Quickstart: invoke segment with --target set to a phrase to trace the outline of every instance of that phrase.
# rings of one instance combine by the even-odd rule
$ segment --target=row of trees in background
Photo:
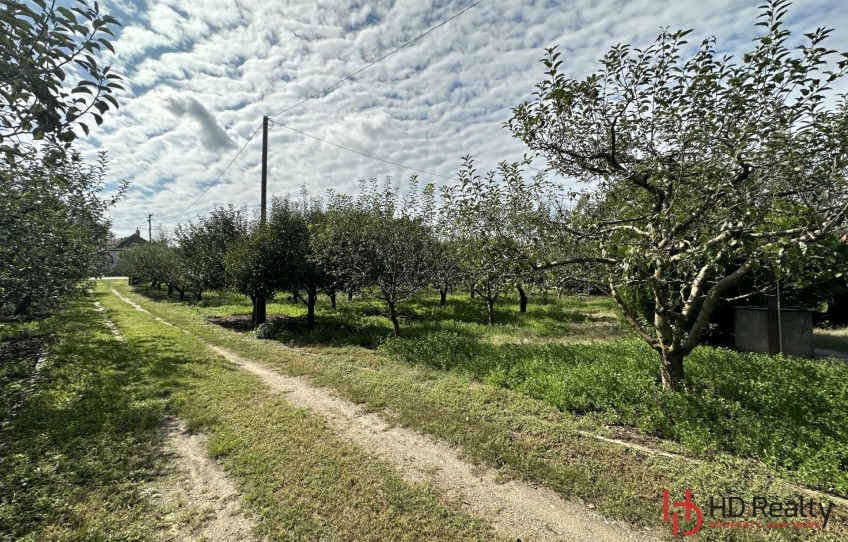
[[[419,188],[417,179],[411,178],[409,190],[402,192],[389,182],[363,181],[356,197],[331,191],[326,198],[310,197],[305,192],[300,200],[274,197],[266,224],[247,218],[245,211],[234,208],[218,208],[194,222],[177,226],[172,239],[133,247],[121,255],[120,272],[146,280],[156,287],[167,287],[168,294],[201,296],[204,291],[232,289],[254,300],[253,323],[260,324],[267,318],[256,301],[285,292],[306,306],[309,329],[315,328],[315,306],[320,294],[327,295],[335,307],[337,293],[357,294],[381,305],[397,336],[400,332],[399,306],[420,291],[434,287],[441,292],[444,305],[448,290],[463,285],[486,302],[488,323],[495,322],[495,301],[506,291],[518,287],[522,293],[522,310],[526,310],[526,290],[540,283],[541,273],[519,263],[532,239],[528,224],[539,224],[549,210],[527,192],[548,187],[540,177],[526,183],[517,165],[502,164],[499,170],[482,177],[475,172],[471,159],[467,157],[458,185],[444,189],[440,201],[432,183]]]

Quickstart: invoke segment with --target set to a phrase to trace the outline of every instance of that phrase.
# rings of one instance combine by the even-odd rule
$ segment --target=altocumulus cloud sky
[[[214,204],[256,207],[259,197],[261,134],[257,135],[225,174],[189,211],[182,212],[207,188],[260,125],[262,116],[276,114],[325,88],[472,4],[474,0],[291,0],[105,0],[100,5],[124,24],[115,44],[116,54],[107,60],[126,78],[127,92],[120,98],[121,108],[80,145],[88,156],[103,148],[110,154],[110,181],[129,180],[132,187],[113,213],[115,232],[126,235],[153,213],[155,222],[172,226],[207,212]],[[463,155],[473,154],[481,171],[494,168],[500,160],[519,161],[526,149],[502,127],[513,107],[530,98],[535,83],[544,77],[540,61],[545,47],[559,45],[568,75],[580,78],[596,70],[599,58],[615,43],[649,46],[662,27],[694,29],[691,44],[715,34],[720,51],[737,55],[749,49],[760,1],[706,0],[486,0],[457,19],[317,99],[276,118],[285,125],[346,147],[443,176],[454,177]],[[358,179],[390,176],[401,186],[412,172],[339,149],[278,126],[271,125],[269,191],[275,195],[297,194],[302,184],[317,195],[329,188],[354,193]],[[797,0],[790,9],[788,21],[794,40],[822,25],[835,29],[828,46],[848,52],[848,12],[839,0]],[[446,180],[421,174],[421,180],[442,183]]]

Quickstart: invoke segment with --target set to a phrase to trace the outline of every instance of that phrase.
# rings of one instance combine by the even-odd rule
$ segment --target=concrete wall
[[[768,313],[766,307],[736,307],[734,311],[735,331],[735,343],[738,348],[755,352],[768,353]],[[812,332],[812,313],[806,310],[792,309],[783,309],[780,313],[782,336],[783,354],[790,355],[811,357],[813,353]]]

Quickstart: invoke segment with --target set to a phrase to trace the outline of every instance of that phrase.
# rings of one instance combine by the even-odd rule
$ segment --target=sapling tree
[[[831,85],[845,74],[846,59],[829,62],[834,53],[823,46],[831,30],[816,28],[797,49],[784,23],[788,2],[773,0],[763,7],[757,24],[763,29],[750,51],[739,58],[717,53],[714,38],[705,39],[689,59],[681,56],[688,31],[662,32],[655,43],[644,49],[616,45],[603,57],[601,70],[580,81],[563,74],[561,53],[551,48],[544,59],[547,79],[538,84],[533,99],[515,108],[507,127],[535,152],[547,158],[553,170],[584,183],[574,194],[573,204],[562,208],[556,230],[562,251],[575,253],[559,261],[538,260],[539,267],[588,262],[602,268],[609,292],[637,334],[659,353],[661,378],[665,389],[679,390],[684,377],[684,359],[698,343],[719,300],[745,276],[772,260],[782,250],[808,247],[845,228],[848,205],[848,116],[844,97],[832,98]],[[628,287],[646,290],[653,303],[652,319],[640,319],[633,303],[623,293]]]
[[[225,265],[225,257],[228,250],[247,234],[249,225],[245,211],[231,205],[227,207],[216,207],[207,215],[199,217],[196,221],[178,225],[174,232],[175,240],[182,252],[185,263],[186,272],[192,279],[195,294],[199,300],[204,290],[217,290],[220,294],[230,284]]]
[[[249,232],[230,246],[225,256],[225,267],[233,288],[240,293],[250,297],[253,306],[252,315],[252,324],[257,326],[268,321],[264,303],[256,303],[259,298],[272,299],[280,288],[281,280],[285,270],[286,247],[280,247],[279,239],[268,226],[257,222],[251,227]]]
[[[519,164],[501,163],[496,171],[490,171],[483,177],[476,172],[471,157],[465,157],[463,166],[459,172],[459,183],[443,189],[442,206],[443,223],[450,243],[456,247],[457,266],[466,283],[471,285],[472,291],[486,302],[488,324],[495,323],[495,303],[502,294],[531,280],[532,268],[527,258],[539,249],[542,238],[539,230],[546,224],[549,213],[546,201],[550,191],[541,177],[526,180],[521,173]]]
[[[307,309],[307,324],[309,329],[315,329],[315,308],[319,292],[325,292],[334,297],[337,283],[335,276],[325,269],[323,260],[316,255],[312,232],[320,228],[326,218],[322,202],[314,198],[308,198],[304,193],[304,199],[297,202],[287,198],[278,198],[273,201],[268,227],[270,233],[274,238],[277,251],[281,258],[278,281],[278,287],[282,290],[297,292],[295,301],[302,301]]]

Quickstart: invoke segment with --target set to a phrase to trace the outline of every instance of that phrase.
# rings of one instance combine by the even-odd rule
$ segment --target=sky
[[[540,61],[546,47],[559,46],[567,76],[581,79],[599,68],[599,59],[615,43],[649,46],[664,27],[694,30],[688,39],[693,46],[715,35],[718,51],[739,56],[752,47],[751,40],[763,30],[754,26],[762,1],[718,0],[485,0],[426,36],[324,94],[282,113],[474,4],[476,0],[104,0],[100,7],[123,23],[111,53],[102,59],[123,77],[127,91],[118,95],[120,107],[76,147],[93,160],[99,150],[107,151],[110,161],[107,190],[128,179],[131,187],[112,211],[113,231],[120,237],[141,229],[146,237],[148,214],[153,214],[153,225],[170,227],[205,214],[217,204],[257,209],[261,190],[261,119],[266,114],[297,132],[272,123],[269,135],[268,196],[298,195],[302,185],[313,195],[323,195],[328,189],[355,194],[358,180],[390,177],[401,189],[415,171],[365,157],[309,137],[304,134],[418,170],[419,181],[451,184],[465,155],[472,155],[481,173],[495,168],[500,161],[520,161],[528,149],[503,127],[514,106],[531,99],[535,84],[546,77]],[[848,52],[848,12],[839,0],[796,0],[785,19],[796,43],[820,25],[835,29],[826,46]]]

